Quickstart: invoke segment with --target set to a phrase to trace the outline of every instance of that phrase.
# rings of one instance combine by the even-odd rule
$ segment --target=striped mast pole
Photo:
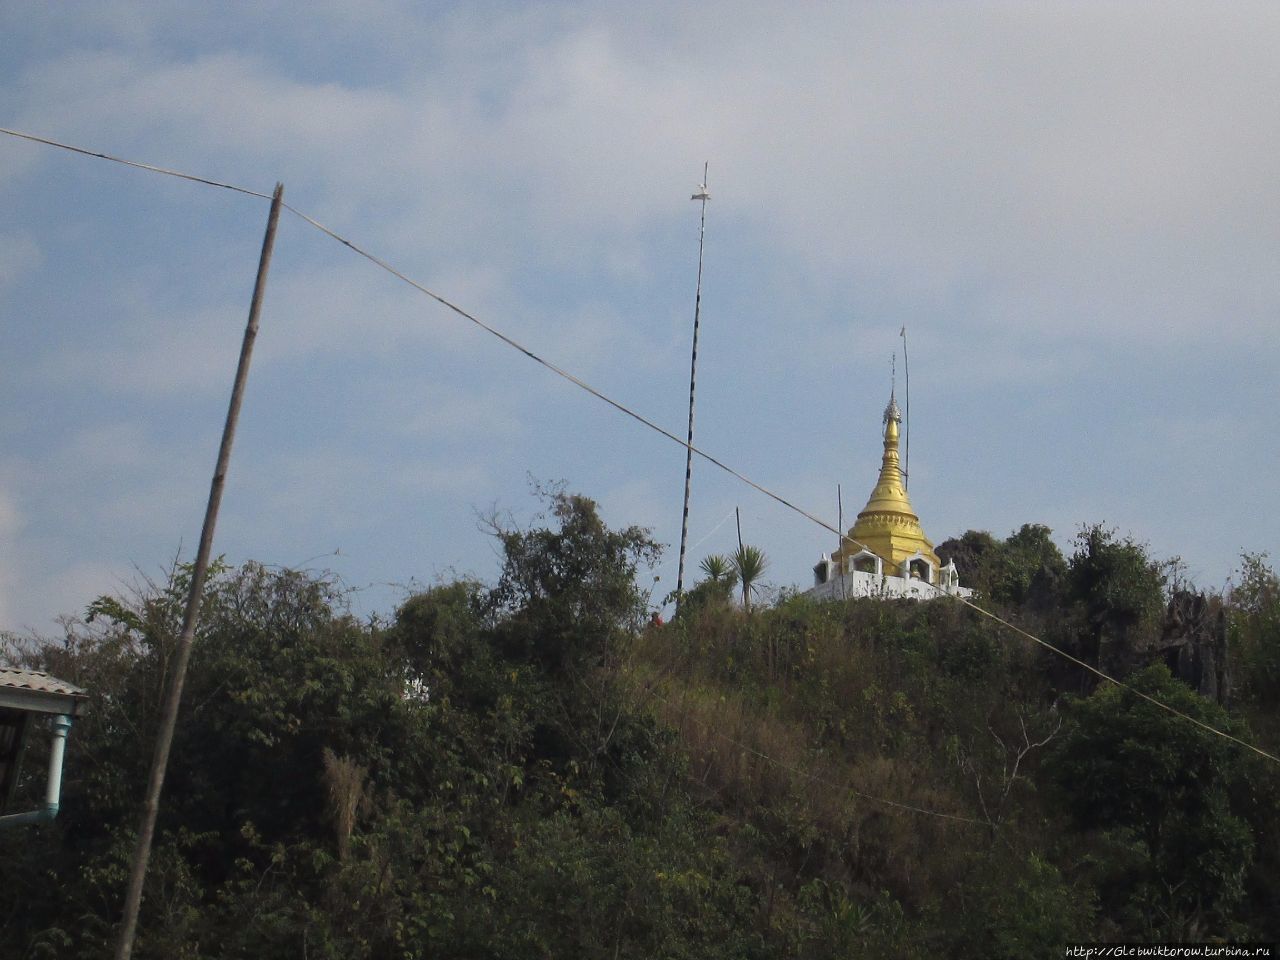
[[[701,184],[691,200],[700,201],[701,207],[698,263],[690,374],[688,427],[686,449],[686,470],[684,488],[681,535],[675,601],[675,611],[678,616],[683,590],[683,582],[686,554],[693,451],[697,349],[700,318],[701,282],[702,278],[706,204],[710,197],[707,187],[708,163],[704,162],[704,176]]]

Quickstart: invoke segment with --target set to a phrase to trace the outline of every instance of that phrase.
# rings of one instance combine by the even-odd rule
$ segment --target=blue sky
[[[911,338],[911,497],[935,543],[973,527],[1004,536],[1025,522],[1046,522],[1066,549],[1082,524],[1104,522],[1184,562],[1198,585],[1221,587],[1242,552],[1276,548],[1279,462],[1273,430],[1280,363],[1280,8],[1272,3],[813,3],[479,3],[244,4],[16,3],[0,9],[0,125],[268,192],[282,180],[288,201],[675,433],[684,432],[698,224],[693,188],[711,163],[696,443],[832,523],[838,482],[848,517],[864,503],[879,466],[879,424],[901,325]],[[56,633],[55,620],[193,554],[267,213],[265,203],[0,136],[0,629]],[[215,549],[231,558],[331,570],[352,587],[357,611],[389,613],[413,583],[497,572],[496,549],[477,518],[495,509],[525,524],[538,509],[528,480],[559,481],[598,500],[611,523],[647,525],[668,548],[660,592],[674,586],[684,462],[681,448],[642,429],[286,214],[283,221]],[[767,551],[771,585],[802,584],[832,536],[703,463],[695,463],[690,560],[733,547],[732,509],[741,506],[745,538]]]

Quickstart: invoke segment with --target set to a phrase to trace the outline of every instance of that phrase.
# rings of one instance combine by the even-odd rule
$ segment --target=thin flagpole
[[[841,558],[838,567],[838,574],[840,578],[842,599],[847,599],[846,586],[844,576],[845,561],[843,556],[844,538],[842,495],[841,485],[837,483],[838,525],[841,539],[840,543],[841,553]]]
[[[905,393],[905,407],[904,440],[905,452],[903,474],[904,488],[909,490],[910,416],[909,369],[907,346],[907,338],[904,324],[899,332],[903,340]]]
[[[704,163],[704,177],[698,191],[690,199],[701,201],[701,208],[698,263],[690,374],[688,429],[686,448],[686,470],[683,501],[682,522],[675,601],[675,611],[678,615],[683,591],[683,580],[685,567],[693,453],[697,348],[700,318],[701,282],[702,278],[706,204],[710,197],[707,187],[708,163]]]

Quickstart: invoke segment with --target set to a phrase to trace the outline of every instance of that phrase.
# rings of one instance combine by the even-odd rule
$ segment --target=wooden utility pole
[[[133,949],[142,894],[168,761],[204,587],[218,513],[255,340],[283,195],[283,185],[278,183],[274,191],[246,328],[204,519],[180,636],[178,640],[157,735],[142,816],[132,862],[115,960],[129,960]]]

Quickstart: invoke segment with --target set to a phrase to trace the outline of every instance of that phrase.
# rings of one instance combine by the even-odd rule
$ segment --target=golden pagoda
[[[903,483],[899,462],[899,436],[902,417],[892,391],[883,416],[883,459],[878,479],[865,506],[831,558],[836,570],[857,570],[936,583],[941,564],[914,511]]]

